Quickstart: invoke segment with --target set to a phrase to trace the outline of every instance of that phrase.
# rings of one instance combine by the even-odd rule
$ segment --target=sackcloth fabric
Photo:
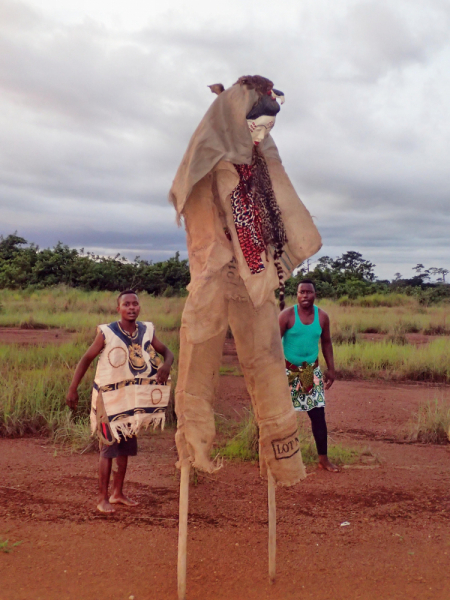
[[[292,485],[304,477],[305,473],[300,454],[296,417],[293,409],[284,367],[284,361],[277,317],[278,309],[273,292],[259,310],[255,310],[243,281],[238,272],[236,261],[231,261],[211,278],[210,286],[215,290],[215,318],[222,320],[217,335],[194,345],[188,339],[192,316],[189,310],[185,311],[182,322],[178,380],[175,399],[178,424],[176,440],[180,461],[189,460],[201,471],[214,472],[215,467],[210,458],[215,433],[214,414],[214,401],[218,382],[221,357],[228,324],[231,328],[236,344],[237,351],[259,428],[261,473],[264,477],[267,463],[275,479],[282,485]]]
[[[300,375],[298,369],[294,370],[286,369],[293,406],[295,411],[308,411],[317,407],[325,407],[325,397],[323,375],[319,366],[314,368],[315,362],[309,366],[313,369],[313,381],[312,388],[308,390],[305,390],[300,379]]]
[[[252,164],[253,144],[245,117],[258,99],[257,93],[245,86],[235,84],[219,95],[208,110],[192,137],[175,177],[169,196],[175,208],[178,220],[184,219],[186,231],[191,274],[190,294],[202,294],[202,288],[212,274],[229,262],[234,256],[238,262],[239,272],[244,281],[255,309],[262,305],[270,293],[278,287],[279,282],[272,256],[262,257],[266,268],[260,273],[252,274],[243,255],[235,228],[230,199],[233,191],[239,183],[239,176],[234,165]],[[299,198],[284,169],[274,139],[269,134],[259,148],[266,161],[273,189],[280,209],[288,240],[281,258],[281,263],[285,279],[289,278],[296,267],[321,248],[321,238],[308,211]],[[223,224],[225,220],[232,239],[231,249]]]
[[[118,322],[108,324],[101,325],[97,328],[104,335],[105,344],[99,359],[93,386],[91,410],[91,428],[105,445],[113,444],[113,439],[120,443],[121,437],[130,437],[137,434],[142,426],[146,427],[150,424],[164,426],[166,409],[170,393],[170,385],[162,386],[157,384],[156,377],[159,359],[151,344],[153,339],[154,327],[151,322],[137,322],[135,335],[131,336],[121,328]],[[104,436],[102,424],[111,431],[111,438]]]
[[[299,450],[296,420],[287,383],[274,294],[279,282],[272,251],[261,254],[263,268],[260,272],[252,273],[241,249],[233,216],[231,195],[240,181],[235,165],[251,164],[253,145],[245,117],[258,99],[257,92],[237,83],[218,96],[194,133],[176,175],[169,195],[179,220],[183,219],[186,228],[191,280],[182,320],[178,383],[176,393],[176,410],[179,424],[176,439],[180,462],[188,460],[201,470],[212,472],[215,468],[210,456],[215,433],[213,406],[224,339],[229,323],[235,338],[238,354],[252,401],[260,432],[260,462],[262,476],[267,462],[276,482],[291,486],[305,476]],[[280,209],[288,240],[281,258],[284,280],[304,260],[319,250],[321,239],[308,211],[301,202],[284,170],[274,140],[269,136],[259,147],[266,160],[274,192]]]

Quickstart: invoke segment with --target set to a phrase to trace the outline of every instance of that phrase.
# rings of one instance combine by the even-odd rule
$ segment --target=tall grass
[[[346,337],[350,334],[367,333],[395,334],[416,333],[421,333],[429,335],[450,335],[450,303],[445,303],[428,307],[424,307],[415,299],[402,294],[374,295],[352,300],[342,298],[338,301],[326,300],[319,301],[318,305],[326,311],[330,317],[332,333],[335,338]],[[286,305],[293,305],[296,301],[296,297],[289,297]]]
[[[258,441],[258,429],[252,409],[248,410],[239,424],[237,429],[231,439],[227,440],[220,450],[220,455],[229,459],[236,459],[244,461],[252,461],[258,459],[259,442]]]
[[[65,397],[76,365],[83,351],[82,347],[72,343],[56,347],[51,345],[41,348],[23,348],[15,346],[0,346],[0,375],[2,382],[0,389],[0,434],[14,436],[30,433],[53,435],[63,422],[67,422],[70,413],[65,404]],[[86,419],[89,413],[91,388],[93,375],[92,366],[79,388],[80,401],[75,421]]]
[[[0,327],[38,327],[42,326],[64,328],[74,332],[79,331],[94,330],[97,325],[117,320],[116,302],[117,294],[110,292],[87,292],[62,286],[48,290],[29,291],[25,290],[20,291],[0,290]],[[186,298],[156,298],[140,292],[139,296],[141,307],[140,320],[147,320],[152,321],[158,331],[169,331],[179,329],[181,322],[181,315],[184,304]]]
[[[411,441],[417,441],[427,443],[445,443],[449,440],[450,424],[450,406],[448,403],[435,399],[420,406],[407,425],[407,438]]]
[[[258,429],[254,415],[253,410],[248,410],[246,414],[237,427],[232,437],[223,444],[219,451],[221,456],[231,460],[250,461],[258,460],[259,443],[258,440]],[[300,448],[304,464],[307,465],[315,464],[318,459],[317,451],[314,439],[311,432],[311,428],[300,417],[299,422],[299,434]],[[339,465],[355,463],[358,460],[361,452],[358,450],[344,446],[341,444],[330,443],[328,450],[328,455],[331,461]]]
[[[89,436],[88,418],[90,410],[91,391],[95,370],[95,362],[89,369],[79,387],[79,406],[74,417],[65,404],[65,399],[76,365],[92,340],[92,334],[84,332],[77,335],[74,341],[57,346],[49,345],[42,347],[23,347],[15,345],[0,345],[0,435],[7,436],[17,436],[32,433],[52,436],[59,441],[75,443],[79,446],[87,443]],[[177,359],[179,351],[178,331],[167,332],[163,331],[159,337],[172,351]],[[171,374],[173,386],[176,380],[176,362]]]
[[[450,335],[450,303],[425,307],[419,304],[417,300],[401,294],[375,294],[354,300],[342,298],[338,301],[323,300],[318,303],[330,316],[333,336],[336,340],[360,333],[381,333],[394,335],[419,332],[427,334]],[[112,321],[117,318],[116,305],[116,293],[108,292],[89,292],[60,286],[55,288],[34,291],[30,290],[0,290],[0,326],[31,327],[47,326],[64,328],[73,331],[93,331],[98,324]],[[152,297],[145,293],[140,293],[141,311],[140,320],[152,320],[158,331],[173,331],[180,327],[185,298],[172,298]],[[294,297],[288,297],[287,302],[290,306],[297,301]]]
[[[386,294],[376,293],[367,296],[363,296],[352,299],[347,296],[343,296],[336,301],[337,304],[341,306],[366,307],[372,308],[385,307],[396,307],[400,306],[404,307],[408,307],[413,310],[419,306],[418,300],[410,296],[406,296],[405,294],[394,293]]]
[[[337,304],[324,302],[320,304],[329,315],[331,321],[332,333],[342,330],[351,330],[357,333],[373,333],[396,334],[414,333],[433,334],[450,334],[450,308],[446,306],[436,306],[428,308],[419,307],[415,308],[410,306],[369,308],[365,307],[342,307]]]
[[[65,405],[65,395],[77,362],[92,341],[98,324],[116,320],[116,294],[105,292],[88,292],[62,287],[37,291],[24,290],[20,291],[0,290],[0,326],[30,326],[61,327],[75,332],[71,342],[58,346],[50,345],[43,347],[0,345],[0,435],[20,435],[28,432],[55,435],[61,439],[71,438],[84,439],[90,402],[90,393],[94,367],[86,375],[80,387],[80,405],[76,418],[72,419]],[[342,377],[353,377],[450,382],[450,345],[447,339],[440,339],[417,348],[406,343],[405,333],[415,331],[426,333],[449,333],[449,305],[424,307],[406,296],[390,295],[379,298],[375,296],[361,299],[360,305],[324,301],[319,304],[330,314],[335,345],[336,366]],[[150,320],[155,324],[157,335],[175,354],[176,360],[172,375],[173,386],[176,381],[176,367],[179,350],[179,330],[185,298],[154,298],[144,293],[139,295],[141,304],[141,320]],[[391,342],[360,342],[356,334],[371,331],[389,334]],[[239,445],[239,437],[232,443]]]
[[[311,427],[309,417],[304,413],[301,412],[297,414],[299,436],[302,458],[305,465],[309,465],[317,463],[318,459],[318,454],[314,438],[311,431]],[[337,465],[350,464],[357,462],[361,454],[362,450],[346,446],[335,442],[329,438],[328,442],[328,456],[331,462]]]
[[[98,324],[117,320],[116,301],[117,294],[106,292],[86,292],[61,286],[56,288],[37,291],[24,290],[20,291],[0,290],[0,326],[13,326],[26,328],[59,327],[75,332],[72,342],[57,346],[49,345],[42,347],[6,345],[0,346],[0,375],[2,382],[0,389],[0,434],[13,436],[34,433],[50,435],[59,441],[74,443],[80,446],[86,443],[89,437],[88,419],[92,381],[95,367],[91,367],[79,388],[80,400],[78,411],[74,419],[65,404],[65,397],[77,363],[95,337],[95,329]],[[139,295],[141,306],[140,319],[152,321],[155,326],[158,338],[172,350],[177,365],[179,350],[178,332],[181,322],[181,315],[184,298],[154,298],[144,293]],[[172,382],[176,382],[176,365],[172,370]]]
[[[402,345],[389,342],[357,342],[353,344],[338,345],[334,347],[336,364],[341,377],[353,378],[357,377],[438,382],[450,382],[450,345],[446,339],[438,339],[418,348],[411,345]]]

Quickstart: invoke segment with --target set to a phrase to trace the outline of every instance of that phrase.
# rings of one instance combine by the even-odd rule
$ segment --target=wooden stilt
[[[276,506],[275,481],[268,466],[267,470],[268,472],[268,515],[269,529],[268,544],[269,566],[269,574],[270,584],[274,583],[276,575]]]
[[[179,510],[179,525],[178,548],[178,564],[177,568],[178,584],[178,600],[185,600],[186,596],[186,564],[187,542],[188,516],[189,488],[190,462],[186,461],[181,467],[180,489]]]

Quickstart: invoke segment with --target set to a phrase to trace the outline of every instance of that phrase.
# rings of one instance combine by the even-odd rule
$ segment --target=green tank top
[[[297,304],[294,308],[295,316],[295,321],[293,327],[287,330],[282,339],[285,359],[297,366],[305,362],[311,364],[315,362],[318,357],[319,349],[319,342],[322,331],[320,324],[318,307],[314,306],[314,321],[309,325],[303,325],[299,317]]]

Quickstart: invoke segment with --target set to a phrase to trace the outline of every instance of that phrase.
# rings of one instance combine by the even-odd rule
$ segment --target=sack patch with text
[[[272,440],[272,444],[276,460],[280,460],[289,458],[299,452],[300,447],[298,433],[296,430],[292,434],[281,439]]]

